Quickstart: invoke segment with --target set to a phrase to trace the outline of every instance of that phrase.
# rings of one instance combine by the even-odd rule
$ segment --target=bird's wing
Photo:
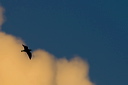
[[[25,53],[29,54],[28,55],[31,60],[32,55],[33,54],[29,51]]]
[[[22,46],[25,48],[23,49],[28,49],[28,47],[22,44]]]

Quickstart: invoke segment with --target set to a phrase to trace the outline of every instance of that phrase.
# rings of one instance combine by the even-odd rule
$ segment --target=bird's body
[[[30,51],[32,50],[30,49],[28,49],[28,47],[22,44],[22,45],[24,48],[25,49],[20,51],[22,52],[26,52],[29,57],[30,60],[32,57],[32,55]]]

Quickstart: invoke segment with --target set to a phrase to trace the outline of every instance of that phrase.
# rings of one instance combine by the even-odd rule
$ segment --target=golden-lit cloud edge
[[[1,27],[5,20],[4,13],[4,9],[1,5],[0,7],[0,30],[1,28]]]

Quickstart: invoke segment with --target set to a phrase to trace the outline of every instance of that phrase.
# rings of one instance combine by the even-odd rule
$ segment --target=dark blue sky
[[[92,81],[98,85],[128,85],[127,79],[128,75],[128,10],[127,12],[128,6],[128,1],[124,0],[0,0],[0,2],[6,10],[5,14],[6,18],[6,21],[3,26],[2,30],[10,34],[12,34],[23,39],[27,45],[33,49],[37,49],[40,48],[45,50],[51,53],[59,58],[64,57],[71,59],[74,55],[78,55],[89,62],[90,68],[89,74]]]

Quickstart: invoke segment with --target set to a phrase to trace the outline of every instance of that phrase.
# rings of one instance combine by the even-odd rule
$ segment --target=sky
[[[15,56],[8,59],[8,57],[6,58],[1,57],[2,64],[6,60],[11,62],[14,61],[23,68],[24,68],[23,72],[27,73],[29,64],[33,65],[39,69],[41,65],[49,65],[49,62],[51,67],[48,66],[48,70],[52,68],[57,65],[62,65],[60,64],[52,64],[55,66],[51,66],[51,62],[71,62],[71,65],[79,61],[79,59],[74,60],[74,56],[79,56],[80,60],[81,61],[73,66],[79,67],[83,66],[80,71],[74,68],[71,72],[67,71],[67,75],[73,72],[72,71],[77,71],[81,76],[83,71],[83,74],[85,70],[85,76],[89,77],[88,81],[97,85],[128,85],[127,79],[128,73],[128,54],[127,50],[128,46],[128,34],[128,16],[127,18],[128,12],[127,13],[128,4],[127,6],[128,1],[124,0],[53,0],[23,0],[19,1],[15,0],[0,0],[1,5],[5,10],[4,14],[5,18],[0,18],[1,33],[0,35],[6,38],[2,41],[5,45],[12,42],[12,46],[16,45],[16,50],[14,49],[16,52]],[[30,47],[35,55],[39,53],[44,58],[42,55],[53,56],[57,59],[57,61],[48,57],[48,63],[44,62],[44,60],[41,61],[39,55],[34,57],[32,61],[28,61],[24,54],[22,54],[18,51],[23,48],[20,44],[24,43]],[[65,68],[70,68],[70,64],[63,64],[66,66],[58,66],[58,68],[65,72]],[[42,76],[46,74],[42,72],[42,67],[39,72]],[[48,80],[53,77],[54,74],[50,71],[52,77],[48,77]],[[6,80],[7,75],[2,75],[4,80]],[[8,68],[1,68],[3,72]],[[59,79],[63,79],[60,72]],[[78,80],[80,80],[73,76],[78,73],[76,73],[71,75]],[[13,70],[18,71],[15,66]],[[11,54],[14,52],[10,48]],[[25,56],[21,58],[16,56]],[[38,64],[36,61],[40,60]],[[88,69],[90,73],[86,72]],[[2,15],[3,11],[2,13],[1,11],[0,16]],[[4,41],[5,40],[9,40],[8,42]],[[72,82],[71,78],[68,79]],[[7,49],[11,47],[6,47]],[[41,76],[42,79],[45,78]],[[28,75],[27,79],[30,76]],[[37,49],[41,49],[41,51]],[[40,77],[37,73],[38,77]],[[10,64],[13,65],[14,63]],[[36,70],[33,71],[36,72]],[[32,69],[35,67],[31,68]],[[8,79],[9,80],[10,76]],[[62,80],[57,80],[60,81]],[[7,85],[9,84],[4,84]]]

